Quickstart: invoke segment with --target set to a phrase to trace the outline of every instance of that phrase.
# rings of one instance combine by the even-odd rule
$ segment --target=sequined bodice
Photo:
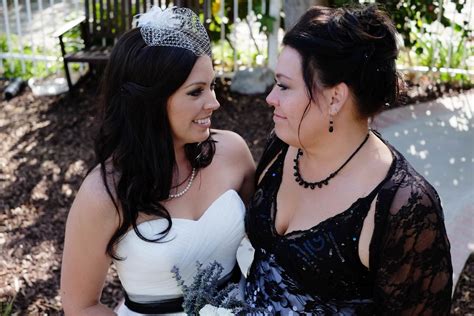
[[[317,314],[319,309],[323,315],[328,312],[326,308],[343,313],[345,304],[349,306],[347,310],[349,315],[355,311],[366,312],[370,310],[373,287],[373,276],[360,260],[358,252],[358,243],[364,220],[376,195],[384,181],[377,186],[368,196],[358,199],[346,210],[322,222],[308,230],[294,231],[282,236],[277,233],[274,224],[277,210],[276,199],[282,176],[283,165],[287,147],[285,147],[269,169],[259,185],[248,212],[246,220],[247,231],[250,241],[256,249],[254,263],[251,269],[247,285],[247,298],[260,306],[268,306],[270,312],[286,312],[288,308],[294,311]],[[338,300],[338,306],[331,306],[330,300]]]
[[[449,315],[452,287],[452,270],[449,241],[446,234],[443,213],[438,193],[422,176],[413,169],[403,156],[376,132],[372,131],[392,151],[393,161],[386,177],[368,196],[358,199],[345,211],[324,221],[308,230],[292,232],[284,236],[278,235],[274,226],[277,209],[276,198],[281,182],[284,159],[288,146],[275,136],[271,136],[257,169],[257,180],[266,166],[271,165],[259,185],[246,215],[246,227],[248,236],[255,249],[255,256],[250,270],[246,287],[246,299],[251,305],[266,309],[268,314],[285,315]],[[374,216],[374,228],[369,247],[370,272],[360,261],[358,254],[358,241],[364,220],[376,195],[377,199]],[[276,157],[275,163],[270,163]]]

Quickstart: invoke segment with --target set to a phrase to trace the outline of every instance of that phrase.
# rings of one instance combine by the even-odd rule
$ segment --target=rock
[[[261,94],[267,92],[268,88],[274,84],[274,74],[272,70],[268,68],[251,68],[240,71],[237,71],[232,80],[230,91],[249,95],[254,94]]]

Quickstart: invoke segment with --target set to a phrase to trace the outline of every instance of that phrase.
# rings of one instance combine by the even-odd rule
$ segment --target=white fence
[[[26,72],[26,61],[32,61],[33,68],[37,67],[39,63],[46,63],[46,67],[50,64],[58,61],[59,51],[58,40],[51,35],[66,22],[75,18],[82,14],[81,10],[83,7],[82,0],[64,0],[60,1],[54,0],[23,0],[2,0],[2,6],[0,9],[1,24],[0,22],[0,40],[5,48],[0,51],[0,70],[6,71],[4,64],[4,60],[19,60],[22,72]],[[8,67],[13,71],[14,63],[10,62]]]
[[[11,74],[16,66],[16,71],[25,74],[28,67],[33,69],[32,73],[48,73],[55,72],[58,76],[62,76],[61,54],[57,39],[53,35],[59,28],[69,21],[84,15],[84,0],[3,0],[0,9],[0,77],[4,77],[8,70]],[[209,17],[213,14],[219,16],[221,25],[220,41],[214,44],[214,57],[217,71],[221,74],[229,74],[240,68],[268,64],[272,69],[275,65],[281,35],[280,24],[280,12],[282,8],[282,0],[249,0],[245,2],[237,0],[221,0],[220,2],[205,0],[203,10],[204,16]],[[474,24],[472,12],[474,0],[465,0],[464,12],[460,15],[454,8],[454,2],[449,0],[443,0],[444,16],[462,23],[467,20],[468,27],[472,28]],[[431,67],[421,68],[411,64],[404,69],[411,71],[430,71],[455,73],[459,72],[473,75],[474,56],[465,55],[460,69],[435,69]],[[438,39],[443,39],[436,50],[449,45],[448,61],[452,59],[454,38],[453,28],[444,28],[435,23],[431,27],[437,29],[433,34],[433,42]],[[263,11],[276,19],[273,33],[268,35],[260,32],[259,16]],[[225,8],[231,6],[234,12],[242,11],[247,12],[242,16],[233,15],[231,22],[227,16]],[[226,35],[224,24],[233,23],[230,33]],[[156,0],[154,2],[163,6],[170,1]],[[261,7],[261,12],[254,12],[252,8]],[[465,49],[464,54],[469,54],[469,50]],[[473,46],[472,37],[469,46]],[[244,2],[245,8],[240,7]],[[39,69],[43,71],[34,71]]]
[[[84,15],[84,0],[3,0],[0,9],[0,58],[0,78],[6,73],[16,71],[25,74],[28,67],[33,74],[38,73],[35,69],[42,68],[42,75],[52,69],[58,76],[62,76],[62,69],[60,49],[57,38],[52,35],[66,23]],[[216,70],[221,74],[235,71],[240,67],[246,67],[258,64],[265,64],[268,59],[268,37],[259,30],[260,26],[257,20],[257,14],[252,10],[253,6],[258,3],[264,12],[270,9],[266,7],[267,1],[263,0],[251,0],[246,3],[246,16],[240,19],[236,16],[230,21],[225,15],[225,7],[232,5],[234,12],[239,12],[239,0],[221,0],[219,4],[213,1],[204,1],[205,16],[209,16],[213,9],[215,14],[216,5],[220,5],[218,14],[221,22],[220,41],[214,45],[214,54],[216,65]],[[234,25],[230,34],[226,34],[224,25],[233,21]],[[275,61],[278,44],[273,44],[272,49]],[[273,0],[269,2],[277,3],[278,13],[281,8],[281,0]],[[155,4],[166,5],[166,1],[154,0]],[[277,37],[273,36],[274,41],[278,41]],[[279,24],[275,27],[278,31]],[[229,60],[234,62],[224,63]]]

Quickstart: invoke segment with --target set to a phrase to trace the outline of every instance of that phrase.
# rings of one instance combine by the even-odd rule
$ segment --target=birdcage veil
[[[211,57],[212,54],[209,37],[204,27],[201,23],[198,16],[190,9],[174,7],[163,9],[157,6],[152,6],[146,13],[135,16],[134,24],[139,27],[143,38],[145,42],[148,46],[165,46],[178,47],[190,50],[197,56],[207,55]]]

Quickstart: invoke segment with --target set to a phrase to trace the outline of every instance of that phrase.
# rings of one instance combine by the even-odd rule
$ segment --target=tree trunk
[[[312,6],[317,5],[328,6],[328,0],[284,0],[285,25],[285,31],[288,31],[291,27],[295,25],[299,18],[305,13],[308,8]]]

